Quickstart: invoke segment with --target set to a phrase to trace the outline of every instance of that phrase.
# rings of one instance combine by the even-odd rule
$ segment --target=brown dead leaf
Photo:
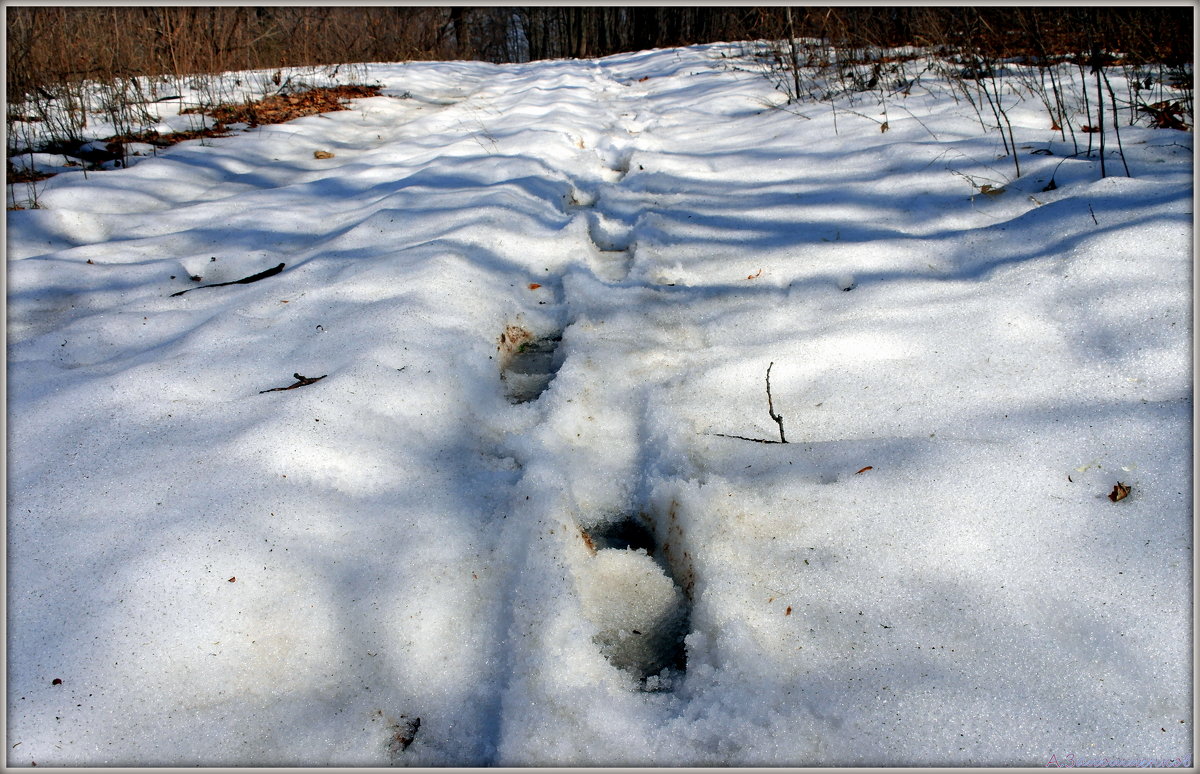
[[[1108,496],[1109,499],[1114,502],[1118,502],[1126,498],[1131,493],[1131,487],[1119,482],[1117,482],[1112,491]]]
[[[317,150],[319,151],[314,151],[313,155],[315,159],[327,159],[334,158],[334,153],[322,150]]]
[[[856,471],[855,475],[860,474],[862,473],[873,469],[873,466],[866,466],[857,471]]]
[[[55,175],[57,173],[47,172],[42,172],[35,169],[24,167],[19,168],[14,167],[10,161],[7,166],[7,173],[6,177],[9,184],[20,183],[28,183],[39,182]],[[72,164],[68,162],[67,166],[78,166],[78,164]]]
[[[344,100],[377,96],[380,92],[380,86],[360,85],[344,85],[333,87],[318,87],[303,92],[284,95],[273,95],[254,102],[210,107],[185,109],[182,113],[202,113],[212,116],[220,124],[243,123],[253,126],[282,123],[305,116],[347,109]]]
[[[1139,110],[1150,115],[1155,128],[1174,129],[1186,131],[1189,126],[1181,119],[1186,115],[1181,101],[1171,102],[1166,100],[1149,105],[1139,106]]]

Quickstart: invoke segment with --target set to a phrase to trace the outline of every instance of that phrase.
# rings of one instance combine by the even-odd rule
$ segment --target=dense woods
[[[1142,60],[1175,65],[1193,57],[1191,7],[828,7],[366,7],[122,7],[8,7],[7,12],[7,94],[10,104],[38,90],[84,79],[108,79],[144,75],[177,75],[294,66],[422,59],[476,59],[501,63],[550,58],[599,56],[624,51],[718,41],[815,37],[841,47],[858,48],[911,45],[976,49],[991,56],[1093,55],[1103,50]]]
[[[1013,97],[1000,88],[995,75],[1009,64],[1021,71],[1024,91],[1044,104],[1054,129],[1088,155],[1098,141],[1103,175],[1108,123],[1120,150],[1120,122],[1186,130],[1192,123],[1193,10],[1190,6],[1130,7],[551,7],[465,7],[23,6],[7,8],[7,148],[9,157],[36,149],[77,155],[87,140],[89,115],[100,115],[115,132],[106,141],[163,141],[143,128],[153,122],[147,106],[181,92],[183,78],[200,101],[184,112],[208,112],[239,100],[216,73],[248,71],[260,97],[296,99],[321,81],[343,84],[367,73],[366,63],[423,60],[478,60],[501,63],[560,58],[588,58],[623,52],[701,43],[746,41],[739,66],[751,63],[794,102],[829,101],[874,92],[882,104],[907,89],[898,61],[926,57],[930,70],[949,80],[973,107],[985,132],[997,127],[1020,175],[1008,113]],[[1128,91],[1118,99],[1106,72],[1121,69]],[[280,77],[283,68],[322,70],[320,77]],[[172,136],[176,141],[214,131],[198,124]],[[1069,64],[1074,84],[1064,83],[1051,64]],[[21,178],[9,165],[9,181]],[[1084,119],[1073,117],[1081,105]]]

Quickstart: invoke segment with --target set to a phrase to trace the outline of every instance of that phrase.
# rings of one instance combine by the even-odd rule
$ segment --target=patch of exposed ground
[[[221,125],[236,123],[245,123],[252,127],[264,124],[275,124],[287,122],[301,117],[346,109],[346,100],[378,96],[382,88],[374,85],[355,85],[351,84],[331,87],[316,87],[302,92],[272,95],[256,101],[240,104],[222,105],[184,109],[182,113],[200,113],[211,116]]]

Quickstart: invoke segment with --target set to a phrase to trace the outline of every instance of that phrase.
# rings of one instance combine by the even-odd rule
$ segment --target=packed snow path
[[[338,112],[170,151],[121,171],[56,176],[40,195],[42,209],[9,213],[8,762],[12,765],[1038,765],[1068,756],[1180,757],[1191,751],[1190,134],[1130,129],[1126,138],[1135,177],[1098,180],[1095,159],[1069,159],[1036,110],[1014,111],[1021,143],[1056,153],[1023,159],[1025,177],[1007,182],[997,140],[937,82],[893,108],[889,131],[818,105],[784,112],[766,80],[731,67],[716,46],[521,66],[434,63],[372,67],[385,93]],[[751,443],[778,438],[763,383],[770,362],[773,398],[792,443]],[[283,272],[254,284],[175,291],[250,276],[284,262]],[[980,196],[966,178],[1007,184],[1003,196]],[[1104,497],[1119,479],[1133,492],[1118,504]],[[295,374],[326,378],[290,391]]]

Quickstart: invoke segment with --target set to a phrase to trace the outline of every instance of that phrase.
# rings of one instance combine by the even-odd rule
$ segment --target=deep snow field
[[[1180,759],[1192,752],[1192,134],[1131,126],[1120,133],[1132,176],[1100,177],[1098,158],[1073,157],[1038,103],[1009,96],[1023,175],[950,84],[929,74],[883,109],[877,98],[791,104],[731,46],[712,45],[579,61],[370,65],[384,93],[337,112],[170,148],[120,171],[66,171],[38,186],[40,208],[7,212],[8,392],[8,765],[610,766],[1027,765],[1094,759]],[[253,283],[229,283],[283,264],[282,272]]]

